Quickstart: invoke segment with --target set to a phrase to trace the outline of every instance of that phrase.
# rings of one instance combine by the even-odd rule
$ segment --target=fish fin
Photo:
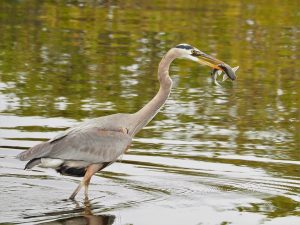
[[[223,82],[228,78],[227,74],[224,74],[223,77],[222,82]]]
[[[235,72],[239,69],[239,66],[237,66],[231,69]]]

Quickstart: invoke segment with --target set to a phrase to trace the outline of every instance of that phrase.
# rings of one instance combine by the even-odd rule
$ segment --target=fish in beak
[[[217,81],[217,77],[221,75],[223,71],[222,70],[214,69],[213,70],[211,74],[212,78],[212,79],[217,86],[221,86],[220,85]],[[234,79],[236,79],[235,71],[236,72],[238,70],[239,66],[237,66],[233,68],[232,68],[227,65],[230,69],[231,72],[228,73],[233,73],[234,75]],[[225,74],[223,76],[222,82],[223,82],[230,76],[226,75],[229,74],[225,72]],[[230,79],[234,80],[231,78],[230,78]]]
[[[215,81],[217,77],[217,75],[219,75],[223,72],[222,71],[225,73],[223,79],[224,80],[225,80],[229,77],[231,80],[235,80],[236,78],[235,72],[238,68],[239,67],[232,68],[227,64],[205,53],[204,53],[197,49],[193,49],[192,52],[192,56],[196,59],[193,61],[195,61],[201,64],[209,66],[213,68],[212,75]],[[216,73],[220,71],[221,73],[219,74]]]

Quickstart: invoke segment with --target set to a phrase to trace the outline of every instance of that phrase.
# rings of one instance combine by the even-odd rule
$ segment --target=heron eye
[[[195,54],[195,50],[193,50],[195,49],[191,50],[191,53],[192,55]]]

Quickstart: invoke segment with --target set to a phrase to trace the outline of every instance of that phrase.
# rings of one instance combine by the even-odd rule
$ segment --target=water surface
[[[0,124],[0,223],[17,224],[146,224],[295,224],[300,224],[300,88],[300,13],[298,1],[269,1],[267,6],[259,1],[175,1],[57,1],[0,1]],[[171,96],[161,111],[150,124],[136,136],[128,154],[93,178],[90,188],[90,200],[84,200],[83,193],[79,194],[77,201],[66,200],[80,179],[58,175],[55,171],[37,167],[30,171],[23,171],[24,163],[13,158],[20,152],[40,142],[51,138],[59,132],[84,120],[120,112],[134,113],[154,96],[159,87],[156,78],[157,65],[165,52],[170,48],[182,42],[191,44],[233,66],[240,65],[237,82],[224,82],[221,87],[213,85],[209,75],[211,69],[177,59],[170,68],[174,86]]]

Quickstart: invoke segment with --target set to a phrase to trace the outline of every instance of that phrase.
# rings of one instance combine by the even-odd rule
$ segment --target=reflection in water
[[[61,219],[49,222],[44,223],[40,223],[38,224],[49,225],[112,225],[114,222],[115,216],[107,215],[82,215],[84,216],[70,217],[72,218]]]
[[[68,218],[54,220],[50,222],[40,223],[38,224],[49,225],[111,225],[113,224],[115,220],[115,216],[113,215],[108,215],[102,214],[98,215],[94,215],[91,209],[91,204],[89,200],[85,199],[83,208],[80,207],[78,202],[74,201],[73,201],[76,205],[76,209],[73,211],[78,211],[78,212],[82,211],[81,216],[68,217]],[[54,212],[58,215],[62,214],[66,214],[65,210],[64,212]],[[46,213],[49,214],[49,215],[54,213],[52,213]]]

